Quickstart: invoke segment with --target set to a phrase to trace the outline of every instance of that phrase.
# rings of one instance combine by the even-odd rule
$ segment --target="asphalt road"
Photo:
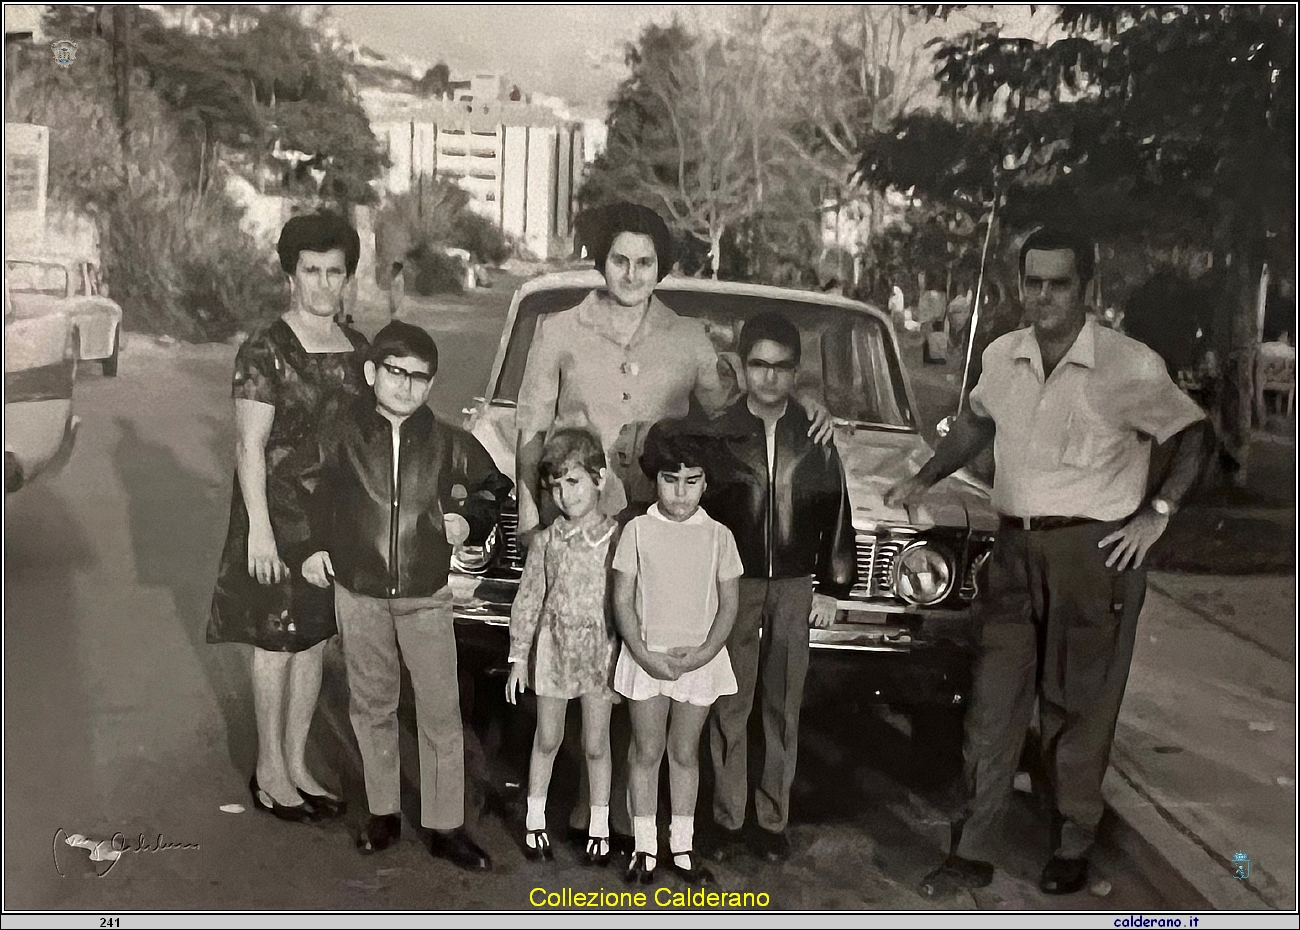
[[[119,378],[87,373],[77,386],[76,405],[84,426],[66,471],[8,498],[5,519],[5,906],[11,908],[122,910],[163,908],[334,909],[528,908],[531,888],[624,888],[616,871],[586,872],[567,846],[543,869],[524,862],[517,843],[521,814],[517,801],[502,812],[471,811],[469,822],[498,864],[492,875],[474,878],[428,856],[416,840],[414,795],[403,799],[408,816],[404,841],[382,857],[358,857],[351,836],[365,818],[356,754],[346,722],[346,690],[336,652],[329,655],[322,705],[313,733],[313,768],[354,802],[344,822],[321,827],[286,824],[252,810],[246,785],[256,752],[246,648],[204,642],[207,607],[227,519],[233,468],[233,428],[228,386],[234,350],[226,346],[159,346],[138,336],[124,350]],[[1122,854],[1103,850],[1098,871],[1114,886],[1107,898],[1042,899],[1032,886],[1047,851],[1046,825],[1027,795],[1016,797],[1008,870],[988,889],[935,905],[913,891],[946,850],[947,829],[917,778],[953,752],[954,744],[916,755],[904,736],[905,722],[832,697],[805,715],[791,831],[796,855],[780,869],[746,859],[718,871],[722,888],[767,893],[772,907],[845,909],[1038,907],[1076,909],[1186,906],[1149,884]],[[433,405],[452,418],[482,389],[509,295],[504,288],[465,303],[414,306],[408,317],[433,329],[443,354]],[[481,698],[473,722],[472,744],[490,747],[494,787],[520,780],[532,720]],[[61,841],[71,833],[107,841],[120,832],[131,850],[114,863],[97,863]],[[574,774],[570,759],[558,765],[551,823],[563,823]],[[407,740],[403,764],[413,772],[414,748]],[[484,695],[500,689],[494,681],[481,683]]]

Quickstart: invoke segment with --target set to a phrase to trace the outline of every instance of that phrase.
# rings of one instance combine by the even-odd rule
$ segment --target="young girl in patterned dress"
[[[554,759],[562,742],[568,701],[576,697],[582,700],[583,740],[590,786],[590,826],[585,858],[592,865],[606,865],[610,852],[608,818],[611,772],[609,725],[613,693],[612,680],[617,641],[608,596],[609,566],[617,525],[597,508],[606,473],[606,460],[599,439],[585,429],[558,429],[545,444],[539,471],[562,515],[533,539],[511,613],[511,670],[506,686],[507,700],[513,704],[526,683],[537,693],[537,723],[530,764],[524,849],[528,858],[553,858],[544,813]]]

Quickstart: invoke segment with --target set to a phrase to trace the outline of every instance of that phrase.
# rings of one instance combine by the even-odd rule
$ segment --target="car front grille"
[[[500,573],[517,577],[523,572],[524,558],[519,545],[517,533],[518,529],[518,516],[516,507],[513,501],[509,501],[502,507],[498,523],[501,542],[501,551],[492,574]]]
[[[871,534],[858,533],[856,538],[857,558],[857,582],[850,592],[850,597],[861,599],[894,597],[893,582],[893,564],[898,554],[910,540],[906,539],[879,539]]]

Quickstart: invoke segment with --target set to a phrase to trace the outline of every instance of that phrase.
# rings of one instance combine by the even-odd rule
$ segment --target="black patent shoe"
[[[669,869],[691,885],[702,885],[714,883],[714,877],[710,870],[703,866],[696,853],[692,850],[680,853],[673,853],[668,862]],[[691,864],[687,867],[679,866],[676,861],[679,856],[686,856]]]
[[[604,867],[610,862],[612,848],[610,839],[606,837],[594,837],[588,836],[583,856],[584,865],[595,867]]]
[[[1039,889],[1047,894],[1056,895],[1073,894],[1083,889],[1087,883],[1088,873],[1088,859],[1073,859],[1053,856],[1046,865],[1039,880]]]
[[[624,878],[630,884],[639,883],[645,885],[652,884],[654,880],[654,873],[657,862],[657,856],[640,850],[633,853],[633,854]]]
[[[553,859],[553,851],[549,837],[545,829],[526,831],[523,850],[525,857],[530,860],[543,859],[549,861]],[[531,846],[527,841],[530,837],[533,842]]]
[[[316,811],[319,819],[335,819],[344,815],[347,809],[347,802],[340,798],[336,798],[326,795],[314,795],[299,789],[299,793]]]
[[[371,815],[364,832],[357,840],[357,847],[364,854],[371,854],[389,848],[400,838],[402,817],[399,813],[384,815]]]
[[[484,872],[491,870],[491,858],[466,832],[462,826],[451,831],[431,830],[429,849],[432,856],[444,859],[467,871]]]
[[[271,795],[259,788],[255,774],[250,779],[249,787],[255,807],[285,821],[304,823],[314,822],[319,816],[315,808],[306,800],[298,805],[282,805],[275,801]],[[269,800],[269,804],[261,798],[263,793]]]

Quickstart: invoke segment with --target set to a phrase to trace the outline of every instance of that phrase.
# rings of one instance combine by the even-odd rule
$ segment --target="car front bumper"
[[[961,705],[967,698],[972,660],[969,610],[906,611],[899,609],[874,609],[856,602],[840,601],[835,624],[827,629],[809,629],[814,678],[853,682],[856,700],[906,705]],[[452,573],[451,578],[457,636],[462,646],[475,652],[488,667],[503,668],[507,662],[510,605],[518,586],[514,581]]]

